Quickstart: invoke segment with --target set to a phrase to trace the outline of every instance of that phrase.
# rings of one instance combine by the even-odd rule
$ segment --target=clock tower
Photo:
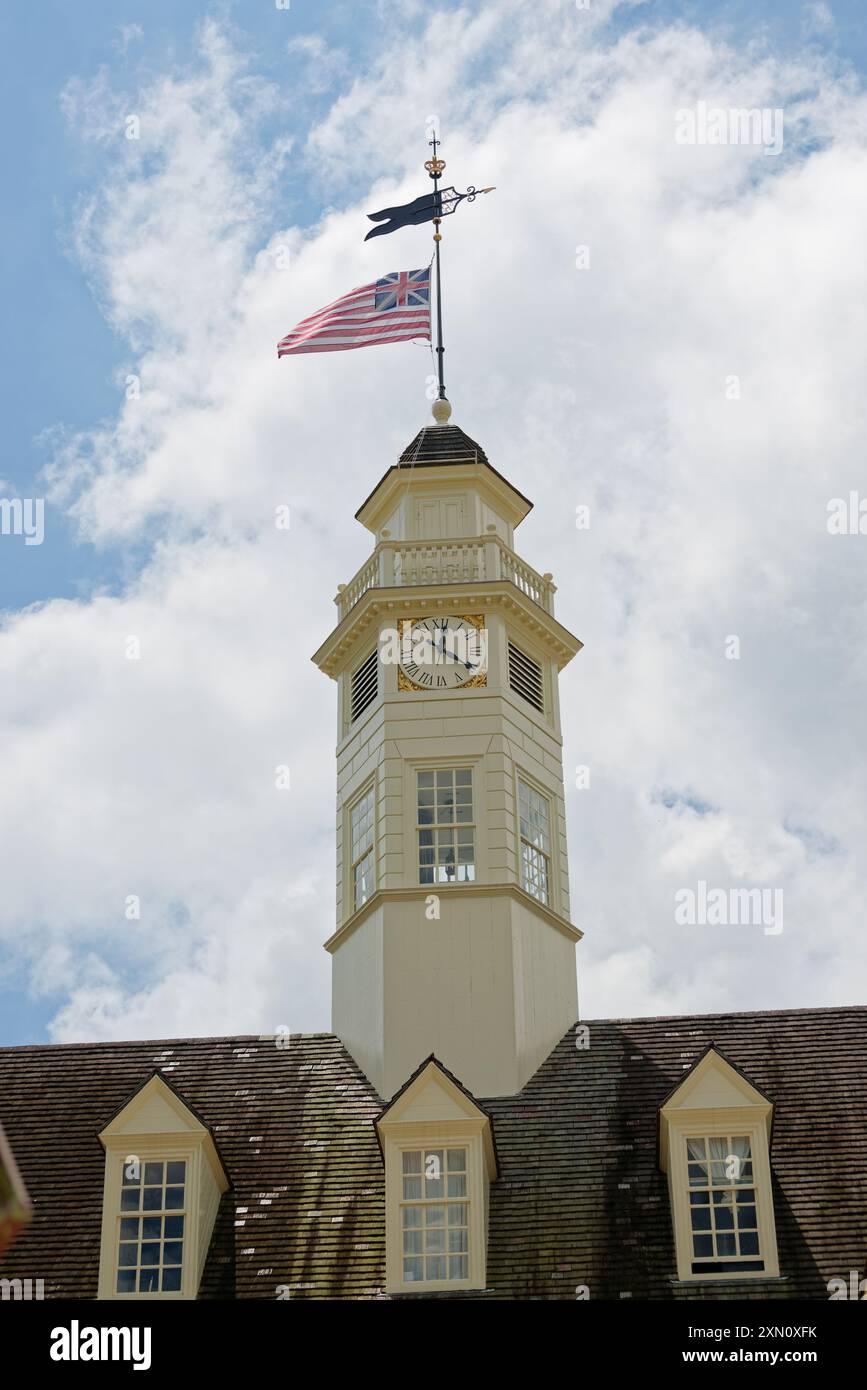
[[[450,404],[437,400],[434,425],[423,428],[355,514],[374,536],[374,553],[337,596],[338,624],[313,659],[338,686],[337,929],[326,944],[333,967],[332,1027],[383,1098],[389,1099],[431,1052],[476,1096],[517,1093],[577,1018],[575,946],[581,935],[570,923],[558,673],[582,645],[554,616],[554,584],[518,558],[513,533],[533,505],[489,463],[481,447],[449,422]]]

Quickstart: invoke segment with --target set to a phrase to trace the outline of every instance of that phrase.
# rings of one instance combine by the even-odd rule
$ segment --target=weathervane
[[[378,225],[370,230],[364,240],[396,231],[400,227],[434,221],[435,255],[425,268],[392,272],[355,289],[299,322],[277,343],[278,358],[316,352],[332,352],[422,338],[430,343],[432,337],[430,283],[430,265],[436,259],[438,397],[432,408],[437,423],[446,424],[452,411],[446,397],[444,379],[440,249],[442,218],[453,213],[462,201],[473,202],[478,194],[493,191],[492,187],[478,189],[471,184],[463,194],[451,186],[440,189],[439,182],[447,166],[438,153],[440,143],[435,133],[429,142],[434,154],[423,164],[434,185],[434,193],[423,195],[408,204],[387,208],[367,216]]]
[[[433,151],[432,157],[425,162],[424,167],[435,185],[433,194],[423,195],[407,204],[384,209],[368,216],[370,220],[381,224],[371,229],[364,240],[389,233],[407,225],[417,225],[433,220],[434,228],[437,311],[437,329],[438,399],[446,400],[444,383],[441,275],[440,252],[442,218],[453,213],[462,201],[472,203],[478,195],[495,190],[493,186],[478,189],[470,184],[466,192],[460,193],[452,186],[440,189],[439,182],[447,163],[437,154],[440,144],[435,131],[429,143]]]

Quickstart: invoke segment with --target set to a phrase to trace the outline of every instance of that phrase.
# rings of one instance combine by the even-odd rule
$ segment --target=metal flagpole
[[[442,312],[440,249],[441,235],[440,231],[441,217],[437,216],[433,220],[435,228],[434,236],[435,248],[437,315],[437,354],[439,389],[439,399],[445,399],[446,395],[444,382]],[[425,163],[425,167],[434,183],[434,196],[438,195],[438,182],[446,166],[445,161],[437,156],[438,140],[434,131],[433,138],[428,142],[433,149],[433,157]]]

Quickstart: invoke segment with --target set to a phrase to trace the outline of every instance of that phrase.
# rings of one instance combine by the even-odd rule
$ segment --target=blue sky
[[[2,155],[5,196],[0,221],[5,252],[0,270],[3,300],[15,333],[4,335],[0,351],[5,446],[0,475],[23,496],[35,495],[50,444],[45,432],[86,426],[116,408],[119,388],[114,378],[125,355],[67,244],[76,201],[104,175],[107,152],[84,146],[62,114],[59,95],[71,78],[94,75],[104,67],[135,79],[189,53],[199,23],[215,14],[227,16],[255,57],[256,70],[288,86],[297,78],[298,60],[284,53],[291,25],[292,35],[314,34],[347,51],[350,72],[362,72],[388,21],[386,6],[369,1],[293,0],[288,12],[266,2],[214,5],[150,0],[146,8],[103,0],[82,10],[58,0],[45,0],[39,6],[6,6],[0,15]],[[52,518],[53,545],[0,550],[0,593],[5,609],[53,596],[81,594],[94,584],[117,584],[129,568],[121,556],[77,544],[60,512]],[[734,43],[758,40],[779,51],[794,51],[806,41],[804,7],[787,0],[655,0],[634,10],[624,6],[611,23],[612,33],[637,24],[665,25],[679,21],[728,33]],[[859,0],[833,0],[834,31],[811,25],[809,42],[844,56],[862,74],[867,64],[867,12]],[[303,168],[292,180],[294,213],[315,222],[324,207],[323,189],[308,189]],[[329,98],[327,89],[305,112],[294,112],[292,131],[301,136]],[[331,84],[331,93],[347,78],[343,72]]]
[[[125,356],[68,244],[76,202],[105,174],[106,151],[83,145],[63,115],[59,96],[71,78],[93,76],[102,68],[129,78],[129,88],[170,60],[183,61],[202,20],[216,13],[231,17],[256,57],[257,70],[290,85],[298,63],[284,53],[289,31],[335,37],[363,64],[376,32],[369,27],[375,6],[295,0],[291,14],[266,3],[220,6],[152,0],[140,14],[136,6],[100,2],[82,11],[57,0],[42,5],[5,7],[0,17],[2,77],[1,103],[4,197],[0,220],[5,251],[0,272],[8,321],[16,326],[0,347],[5,444],[0,474],[20,496],[37,495],[38,476],[51,450],[45,432],[86,426],[117,407],[116,373]],[[59,511],[50,521],[55,542],[49,546],[0,550],[0,601],[6,609],[56,595],[75,596],[95,585],[116,585],[129,570],[128,558],[80,546]],[[314,222],[321,209],[321,200],[311,201],[307,213]]]
[[[293,0],[288,11],[269,4],[47,4],[2,9],[3,293],[8,328],[0,346],[6,495],[48,496],[45,545],[0,540],[0,604],[7,621],[8,740],[24,750],[21,788],[9,775],[5,882],[21,877],[5,912],[0,1041],[177,1032],[189,994],[191,1031],[214,1027],[239,928],[266,933],[284,905],[292,925],[261,948],[295,982],[285,1018],[267,980],[252,978],[227,1027],[324,1027],[332,860],[331,707],[315,673],[266,646],[288,615],[272,595],[278,581],[317,591],[309,623],[292,650],[311,652],[324,634],[333,589],[366,554],[350,515],[418,423],[414,387],[428,368],[409,355],[279,374],[257,344],[359,280],[364,211],[384,181],[411,197],[425,112],[442,97],[447,151],[461,151],[455,182],[496,182],[501,202],[456,234],[454,358],[476,412],[466,423],[517,485],[556,499],[527,527],[532,561],[557,573],[564,620],[606,657],[595,681],[564,686],[566,759],[602,767],[592,825],[577,794],[569,807],[578,900],[598,923],[584,950],[593,1013],[736,1006],[744,964],[715,958],[682,975],[676,942],[656,960],[631,926],[638,905],[668,893],[670,872],[792,875],[805,918],[827,912],[828,932],[786,968],[749,960],[769,1003],[844,1002],[831,923],[859,884],[853,863],[863,811],[844,774],[846,742],[859,736],[852,549],[801,566],[802,511],[863,478],[863,466],[837,436],[819,470],[785,438],[787,409],[767,403],[729,442],[749,504],[727,517],[724,463],[688,504],[690,467],[721,429],[712,405],[699,407],[703,353],[720,372],[740,346],[726,334],[778,273],[775,304],[793,306],[763,359],[793,373],[786,346],[803,331],[813,378],[788,390],[816,407],[800,436],[855,414],[831,339],[857,311],[858,282],[839,284],[840,245],[811,223],[812,209],[845,175],[831,164],[835,141],[858,180],[867,17],[859,1],[622,4],[584,40],[574,6],[548,4],[545,20],[576,64],[549,74],[513,6]],[[733,162],[697,169],[693,210],[677,204],[693,173],[673,179],[664,156],[632,159],[658,78],[675,92],[701,64],[708,89],[717,76],[745,101],[803,109],[799,152],[740,171]],[[173,224],[160,174],[196,123],[196,101],[213,107],[221,185],[251,212],[246,229],[202,206],[203,226],[228,263],[193,286],[188,302],[214,343],[183,339],[166,308],[179,290],[168,271],[191,251]],[[215,713],[213,746],[185,761],[196,731],[176,715],[202,698],[191,654],[199,641],[221,682],[255,707],[265,670],[274,690],[259,713],[268,738],[259,746],[239,719],[237,778],[221,798],[205,777],[227,736]],[[309,796],[289,847],[249,781],[249,762],[282,761],[287,708],[310,744]],[[126,673],[103,675],[100,631],[137,622],[165,639],[165,662],[145,693],[124,694]],[[617,257],[622,272],[565,314],[544,221],[558,227],[564,266],[584,235]],[[491,353],[484,378],[475,369],[472,325],[492,320],[491,339],[515,342],[513,266],[535,263],[540,316],[527,304],[525,353]],[[574,561],[556,514],[572,509],[576,462],[621,529],[592,537]],[[257,498],[281,498],[284,480],[303,523],[289,567],[255,536]],[[725,631],[755,627],[756,666],[710,676],[702,660],[711,614]],[[134,168],[111,116],[139,99],[158,118],[165,91],[166,129]],[[123,378],[146,362],[166,401],[140,437],[124,421]],[[674,345],[651,317],[656,250],[671,231],[669,274],[684,337]],[[114,931],[115,905],[148,880],[154,934],[138,941]],[[183,865],[155,830],[173,800],[202,832]],[[453,23],[455,87],[422,60],[434,16]],[[304,463],[315,447],[345,460],[340,510]],[[210,20],[238,61],[229,77],[207,79],[202,34]],[[489,238],[503,259],[497,287],[474,284],[472,235]],[[234,846],[224,881],[211,882],[210,848],[231,832],[234,816],[257,827]],[[533,215],[514,200],[549,145],[552,178]],[[557,420],[549,482],[517,442]],[[710,749],[722,727],[742,742],[753,792]],[[142,279],[131,200],[168,230],[164,284],[155,238],[142,232]],[[778,218],[793,231],[791,254],[780,261],[747,233]],[[285,237],[300,268],[289,283],[266,278],[269,248]],[[668,725],[672,686],[703,690],[677,736]],[[764,507],[779,519],[773,540],[757,528],[752,551],[738,529]],[[675,563],[677,508],[704,518]],[[673,567],[665,596],[647,592],[651,555]],[[414,232],[388,255],[414,263],[428,241]],[[343,393],[358,433],[333,416],[328,390]],[[720,569],[710,574],[697,532],[709,525]],[[237,332],[256,345],[246,358],[215,335]],[[646,272],[626,229],[646,225]],[[235,136],[228,115],[251,112],[248,141]],[[797,995],[812,959],[820,997]],[[295,868],[309,859],[319,877],[314,895]],[[210,433],[213,398],[226,402],[228,419]],[[696,246],[714,254],[712,275],[692,264]],[[185,448],[214,451],[210,469],[186,458]],[[506,155],[527,130],[526,166]],[[227,619],[235,585],[250,605]],[[142,765],[123,762],[131,742],[142,745]],[[414,93],[405,76],[411,57],[422,73]],[[816,179],[814,201],[798,202],[805,178]],[[207,574],[211,601],[196,592],[197,569]],[[46,464],[70,487],[46,485]],[[738,235],[741,259],[722,264]],[[196,395],[209,357],[215,374]]]

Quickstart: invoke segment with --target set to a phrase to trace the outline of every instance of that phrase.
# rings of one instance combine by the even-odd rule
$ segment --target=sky
[[[334,595],[370,552],[353,512],[429,416],[430,349],[421,343],[277,362],[275,342],[299,319],[361,282],[428,262],[429,227],[363,242],[367,211],[423,193],[428,119],[438,121],[450,181],[497,189],[450,220],[444,245],[447,384],[456,422],[481,444],[494,466],[537,503],[515,542],[524,559],[556,577],[558,616],[586,645],[560,679],[571,881],[584,1018],[854,1004],[866,999],[865,554],[857,508],[866,491],[863,382],[867,365],[867,18],[860,0],[431,3],[409,0],[94,3],[83,10],[49,0],[0,12],[3,283],[1,496],[44,502],[44,539],[0,533],[0,1043],[327,1030],[330,962],[321,945],[334,929],[334,688],[308,659],[335,623]],[[677,921],[676,896],[701,884],[780,893],[782,930]],[[702,109],[758,108],[782,120],[780,145],[676,139],[679,119]],[[854,495],[855,528],[838,535],[828,507]],[[280,506],[291,507],[291,529],[274,527]]]

